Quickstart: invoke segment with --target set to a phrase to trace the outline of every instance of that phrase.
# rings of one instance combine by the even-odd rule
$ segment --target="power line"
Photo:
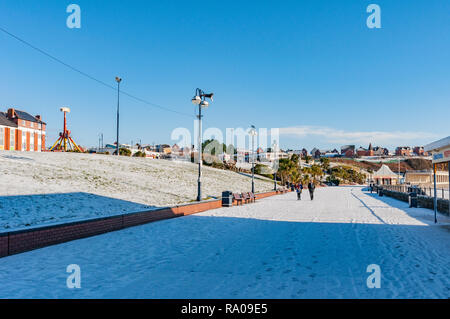
[[[65,62],[45,51],[35,46],[23,39],[19,37],[8,31],[2,27],[0,27],[0,31],[6,34],[29,47],[53,60],[62,65],[78,73],[87,78],[115,91],[116,91],[116,87],[113,86],[103,81],[98,79],[79,69]],[[127,92],[121,90],[121,93],[137,101],[148,105],[154,107],[170,112],[185,116],[191,118],[192,118],[192,115],[175,110],[159,105],[138,97]]]

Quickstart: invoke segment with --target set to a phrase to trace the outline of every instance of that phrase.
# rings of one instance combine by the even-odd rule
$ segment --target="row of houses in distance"
[[[429,154],[425,151],[423,146],[417,146],[412,148],[408,146],[401,146],[396,148],[394,153],[392,153],[386,148],[378,146],[374,147],[370,143],[367,149],[361,146],[357,149],[355,145],[346,145],[342,146],[340,152],[336,149],[328,150],[322,150],[315,148],[310,152],[310,155],[315,158],[326,157],[344,157],[348,158],[357,157],[377,157],[400,156],[429,156]],[[301,153],[305,156],[305,149],[303,149]]]
[[[9,150],[39,152],[45,149],[46,125],[42,120],[40,115],[33,116],[25,111],[18,110],[14,108],[10,108],[5,112],[0,112],[0,150]]]
[[[254,155],[258,162],[271,162],[283,158],[288,158],[295,154],[303,158],[310,156],[316,159],[323,157],[343,157],[347,158],[360,157],[378,157],[401,156],[405,157],[412,156],[428,156],[423,147],[419,146],[413,148],[409,147],[397,147],[393,154],[386,148],[377,146],[376,148],[369,144],[368,148],[359,147],[357,150],[355,145],[345,145],[341,147],[340,151],[336,149],[331,149],[323,150],[314,147],[310,152],[304,148],[300,150],[280,150],[273,152],[269,147],[268,149],[258,148]],[[167,158],[186,157],[193,153],[197,152],[194,146],[190,147],[181,147],[176,144],[172,145],[167,144],[147,145],[142,145],[138,144],[134,145],[121,144],[121,147],[129,149],[134,153],[140,151],[145,153],[147,157],[158,158]],[[244,158],[244,162],[248,162],[253,153],[247,149],[237,149],[234,155],[226,153],[216,155],[222,161],[226,162]],[[116,148],[115,144],[105,146],[107,147],[99,151],[114,153]]]

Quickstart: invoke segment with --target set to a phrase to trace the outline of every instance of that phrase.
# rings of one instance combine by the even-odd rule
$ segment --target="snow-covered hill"
[[[164,206],[189,202],[196,199],[198,167],[191,163],[149,159],[90,154],[62,153],[40,153],[0,151],[0,230],[85,218],[110,215],[120,213],[144,210],[157,206]],[[203,197],[220,196],[223,190],[240,191],[251,191],[251,178],[234,172],[203,167]],[[274,185],[269,181],[255,179],[255,187],[257,192],[271,190]]]

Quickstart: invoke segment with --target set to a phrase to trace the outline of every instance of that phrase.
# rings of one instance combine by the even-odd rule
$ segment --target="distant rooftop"
[[[41,123],[45,124],[45,123],[41,121],[34,116],[24,111],[19,110],[15,109],[14,110],[15,113],[19,119],[28,121],[37,123]]]
[[[17,124],[9,120],[3,112],[0,112],[0,125],[5,126],[13,127],[17,127]]]
[[[447,137],[442,139],[431,143],[425,146],[424,145],[424,150],[427,151],[429,151],[438,150],[445,147],[450,146],[450,136]]]

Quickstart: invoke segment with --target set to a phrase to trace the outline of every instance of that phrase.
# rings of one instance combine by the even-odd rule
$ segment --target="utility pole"
[[[435,163],[433,164],[434,178],[434,222],[437,223],[437,187],[437,164]]]
[[[254,143],[254,139],[257,134],[256,129],[254,125],[251,125],[250,132],[249,132],[252,137],[252,147],[251,151],[252,157],[252,192],[254,195],[255,191],[254,178],[255,164],[255,160]]]
[[[116,82],[118,83],[117,98],[117,130],[116,141],[117,145],[116,146],[117,156],[119,156],[119,108],[120,90],[120,84],[122,80],[121,78],[117,77],[116,78]]]

